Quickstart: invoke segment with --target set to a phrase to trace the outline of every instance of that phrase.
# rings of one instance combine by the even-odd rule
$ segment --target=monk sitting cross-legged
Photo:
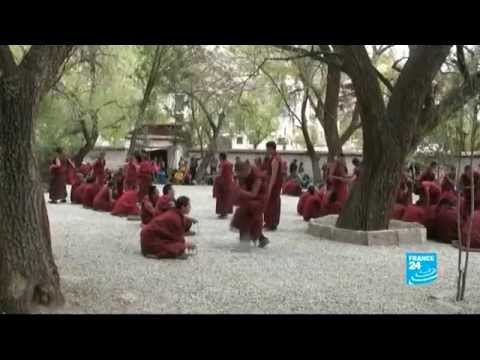
[[[184,259],[188,257],[188,250],[193,250],[197,247],[191,243],[186,241],[184,237],[185,221],[185,216],[191,211],[190,199],[182,196],[177,199],[175,203],[175,207],[165,212],[151,220],[149,224],[144,227],[141,232],[141,249],[143,256],[161,259],[163,258]]]
[[[93,208],[93,204],[95,197],[100,190],[100,185],[96,182],[96,178],[93,176],[89,176],[89,178],[87,178],[87,184],[84,190],[83,194],[82,203],[85,208]]]
[[[303,216],[303,210],[308,199],[311,197],[315,196],[316,194],[315,186],[314,185],[310,185],[307,190],[307,191],[302,193],[297,204],[297,214]]]
[[[83,173],[79,172],[75,174],[75,179],[71,187],[70,194],[70,200],[72,204],[78,203],[82,203],[82,200],[77,198],[77,189],[85,183]]]
[[[248,249],[252,240],[254,242],[259,241],[259,247],[264,248],[270,241],[262,234],[263,222],[262,214],[266,204],[267,188],[267,180],[265,174],[257,168],[251,166],[247,163],[241,163],[238,174],[241,186],[236,189],[236,197],[235,202],[238,206],[235,211],[231,224],[231,228],[239,230],[240,234],[240,243],[242,248]]]
[[[297,178],[294,178],[287,180],[284,184],[282,188],[282,193],[285,195],[293,196],[297,197],[301,195],[302,193],[302,187]]]
[[[116,201],[111,213],[112,215],[117,216],[125,217],[130,216],[138,216],[140,213],[140,209],[138,203],[138,192],[136,188],[135,189],[131,189],[124,192],[123,193],[120,198]]]
[[[315,219],[321,217],[323,214],[323,200],[326,195],[326,186],[320,186],[319,191],[315,192],[314,196],[309,197],[306,201],[304,206],[302,215],[305,221],[310,221],[310,219]]]
[[[175,207],[175,193],[173,188],[171,184],[165,184],[162,190],[163,195],[157,200],[155,208],[155,216],[167,211]],[[190,236],[195,235],[195,232],[191,231],[192,224],[198,223],[199,222],[195,219],[185,216],[185,234]]]
[[[93,209],[99,211],[111,212],[113,208],[115,201],[113,200],[112,191],[114,186],[114,182],[110,181],[107,185],[103,185],[101,189],[95,197],[93,203]]]
[[[159,196],[158,190],[156,186],[152,185],[149,189],[148,193],[142,201],[141,212],[141,216],[142,224],[146,225],[154,218],[156,214],[155,207],[158,200]]]

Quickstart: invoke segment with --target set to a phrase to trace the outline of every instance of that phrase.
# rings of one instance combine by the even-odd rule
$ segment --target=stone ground
[[[232,252],[239,235],[229,230],[229,220],[218,220],[215,215],[211,187],[202,186],[186,187],[176,186],[176,195],[188,195],[192,200],[192,215],[200,220],[197,236],[190,238],[198,244],[198,255],[185,261],[144,259],[140,253],[139,239],[140,227],[139,223],[84,209],[77,205],[64,204],[48,205],[51,227],[54,254],[62,279],[62,287],[67,303],[59,313],[90,313],[234,314],[409,314],[480,313],[480,253],[473,254],[471,259],[466,302],[459,305],[453,302],[457,272],[457,251],[449,245],[428,242],[424,245],[405,247],[374,247],[358,246],[318,239],[306,233],[307,225],[296,213],[297,198],[283,197],[281,225],[278,231],[266,234],[272,242],[267,249],[254,249],[249,253]],[[405,285],[405,251],[436,251],[439,258],[439,280],[433,285],[413,289]]]

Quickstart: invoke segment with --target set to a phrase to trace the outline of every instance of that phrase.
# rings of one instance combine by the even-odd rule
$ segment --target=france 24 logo
[[[438,279],[437,262],[437,253],[406,253],[406,277],[407,285],[412,286],[426,285],[434,283]]]

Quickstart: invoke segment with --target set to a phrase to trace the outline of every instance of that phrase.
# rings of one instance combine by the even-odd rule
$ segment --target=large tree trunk
[[[328,150],[328,160],[331,161],[342,152],[342,145],[340,139],[338,128],[338,115],[339,97],[341,82],[341,73],[339,69],[332,65],[328,66],[327,83],[323,121],[323,127]]]
[[[60,288],[60,278],[53,258],[48,217],[32,144],[33,124],[34,93],[33,84],[20,80],[22,85],[13,90],[0,78],[0,121],[2,129],[0,133],[0,160],[0,197],[1,201],[0,212],[0,313],[26,313],[31,311],[34,304],[51,305],[61,305],[64,301]]]
[[[364,148],[364,161],[362,167],[362,175],[351,190],[349,197],[343,208],[337,223],[337,227],[358,230],[376,230],[387,229],[389,224],[389,217],[393,207],[401,175],[407,155],[402,153],[395,145],[393,141],[388,146],[388,152],[372,147]]]

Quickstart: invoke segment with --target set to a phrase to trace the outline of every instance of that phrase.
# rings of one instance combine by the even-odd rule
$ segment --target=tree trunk
[[[371,231],[376,230],[388,229],[390,213],[393,207],[402,172],[407,155],[395,149],[395,145],[392,141],[388,148],[388,152],[384,149],[369,149],[373,152],[364,153],[364,162],[362,168],[362,174],[352,189],[349,197],[342,210],[337,222],[338,227],[347,229]]]
[[[205,180],[208,166],[209,166],[217,151],[217,141],[218,135],[216,135],[208,146],[204,156],[199,166],[196,174],[196,178],[199,183],[203,183]]]
[[[36,161],[33,150],[33,110],[35,106],[35,95],[34,82],[18,80],[12,93],[12,85],[0,77],[0,120],[2,128],[0,132],[0,159],[0,198],[2,202],[0,209],[0,313],[29,313],[35,304],[48,305],[61,305],[65,302],[60,289],[60,278],[53,258],[48,216]]]
[[[341,82],[341,73],[335,66],[328,66],[327,83],[324,112],[323,121],[323,127],[328,150],[328,160],[331,161],[342,152],[342,145],[340,139],[338,128],[338,113],[339,97]]]

